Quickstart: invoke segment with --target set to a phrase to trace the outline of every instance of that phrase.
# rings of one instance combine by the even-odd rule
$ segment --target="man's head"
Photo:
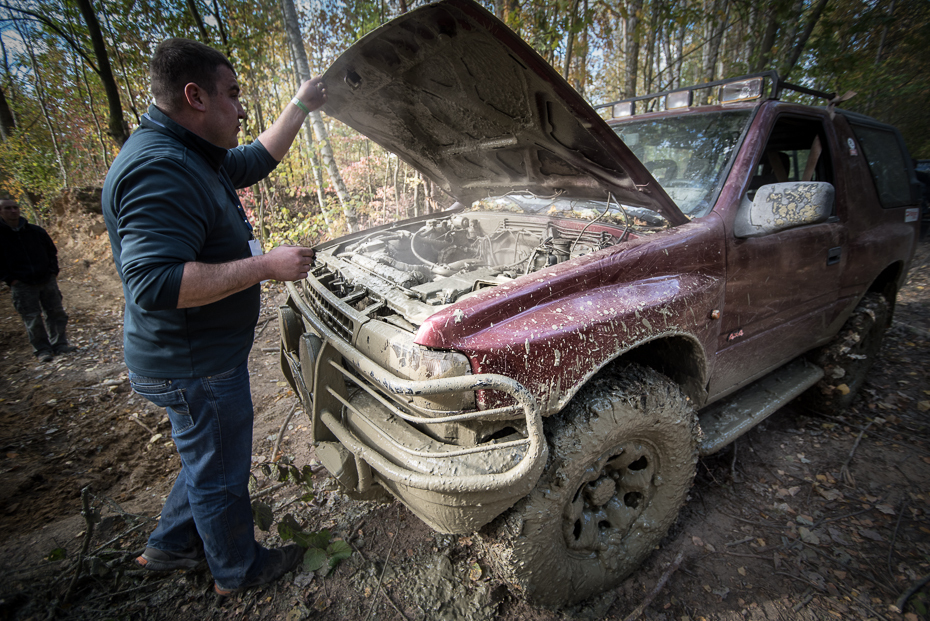
[[[151,87],[157,105],[171,118],[196,134],[221,147],[233,149],[238,143],[239,120],[246,116],[239,101],[239,86],[232,65],[225,56],[213,48],[192,40],[171,37],[158,45],[150,63]]]
[[[9,199],[0,199],[0,217],[6,224],[12,228],[15,228],[19,226],[20,216],[20,210],[17,201]]]

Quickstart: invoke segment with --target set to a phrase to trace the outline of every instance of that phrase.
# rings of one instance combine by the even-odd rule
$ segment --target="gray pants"
[[[12,286],[12,302],[24,321],[30,342],[36,355],[48,352],[54,353],[68,346],[66,335],[66,327],[68,316],[62,307],[62,298],[55,277],[51,277],[44,283],[33,285],[18,283]]]

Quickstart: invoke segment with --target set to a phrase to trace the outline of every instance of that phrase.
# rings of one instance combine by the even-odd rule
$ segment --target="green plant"
[[[317,532],[304,531],[292,514],[288,513],[277,523],[277,532],[283,541],[293,541],[305,549],[302,568],[306,571],[316,571],[326,567],[326,574],[330,573],[340,561],[351,556],[352,548],[344,540],[333,540],[330,531],[325,529]],[[313,471],[309,465],[299,468],[291,463],[285,456],[278,461],[261,464],[258,469],[266,477],[276,483],[266,490],[271,490],[290,482],[301,487],[304,492],[299,500],[310,503],[314,497],[312,486]],[[274,511],[270,505],[257,498],[252,502],[252,511],[256,526],[263,531],[268,531],[274,523]],[[252,489],[257,483],[257,478],[253,477],[250,481],[250,493],[257,497],[261,493]]]
[[[305,549],[303,567],[304,571],[315,571],[327,567],[325,574],[329,573],[343,560],[350,557],[352,553],[352,547],[344,540],[333,540],[330,532],[326,529],[316,532],[304,532],[294,517],[288,512],[278,525],[278,532],[283,541],[292,540]]]

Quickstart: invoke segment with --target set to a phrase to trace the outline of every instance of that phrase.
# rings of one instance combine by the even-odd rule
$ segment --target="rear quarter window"
[[[895,208],[911,204],[911,190],[907,162],[894,132],[879,128],[856,124],[852,124],[852,128],[858,140],[869,167],[883,208]]]

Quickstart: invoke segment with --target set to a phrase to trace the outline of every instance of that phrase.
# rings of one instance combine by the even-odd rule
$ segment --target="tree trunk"
[[[214,18],[215,18],[220,35],[221,41],[228,56],[230,55],[228,45],[228,41],[225,29],[223,25],[223,21],[221,17],[217,0],[212,1]]]
[[[320,145],[320,152],[331,181],[335,189],[345,216],[349,233],[358,231],[356,213],[349,203],[347,190],[339,169],[334,157],[327,130],[320,113],[317,109],[308,115],[307,120],[317,141]],[[311,78],[309,64],[304,47],[295,6],[293,0],[282,0],[282,7],[287,35],[296,61],[299,80],[303,82]]]
[[[727,0],[705,0],[705,13],[711,13],[705,27],[705,40],[702,58],[702,77],[704,81],[713,81],[717,63],[720,46],[727,19]]]
[[[88,31],[93,47],[98,66],[98,74],[104,87],[108,103],[109,115],[109,133],[118,146],[122,146],[129,137],[129,131],[124,119],[119,90],[112,72],[105,44],[98,21],[89,0],[76,0]]]
[[[15,120],[3,91],[2,87],[0,87],[0,138],[4,141],[11,137],[16,127]]]
[[[204,44],[209,45],[211,43],[209,35],[206,29],[199,11],[196,6],[195,0],[187,0],[187,7],[193,18],[200,33],[201,39]]]
[[[575,34],[575,28],[577,17],[578,6],[580,0],[574,0],[569,15],[569,26],[567,35],[566,50],[563,67],[563,76],[567,82],[569,80],[573,49]]]
[[[757,72],[765,70],[770,61],[772,49],[775,43],[778,29],[778,15],[779,11],[777,5],[770,5],[766,14],[766,27],[763,35],[762,40],[756,53],[756,62],[751,72]]]
[[[790,56],[783,67],[780,76],[786,80],[797,64],[802,54],[815,26],[827,4],[829,0],[819,0],[812,13],[805,28],[793,48]],[[894,5],[894,0],[892,0],[891,7],[892,12]]]
[[[747,27],[744,33],[743,47],[740,54],[741,60],[745,65],[746,73],[752,72],[752,64],[753,44],[755,40],[754,34],[756,30],[759,19],[759,15],[760,11],[757,3],[752,3],[750,7]]]
[[[304,140],[307,145],[311,171],[317,190],[317,197],[320,208],[320,212],[327,227],[332,226],[328,213],[325,196],[324,185],[324,180],[321,166],[316,151],[312,128],[309,120],[305,120],[303,125],[304,135]],[[294,52],[291,45],[288,46],[292,57],[292,65],[294,69],[294,77],[296,83],[300,84],[300,79],[297,69],[297,62],[293,59]],[[275,90],[275,95],[277,100],[277,90]]]
[[[637,93],[637,87],[638,67],[640,47],[638,29],[639,15],[643,7],[643,0],[632,0],[628,5],[628,15],[626,19],[626,25],[624,53],[625,63],[624,98],[634,97]]]
[[[647,34],[647,43],[644,82],[644,93],[654,92],[659,89],[653,89],[653,84],[656,44],[656,33],[658,29],[658,17],[661,9],[660,0],[652,0],[650,12],[650,21],[649,30]]]
[[[12,81],[8,58],[7,50],[2,37],[0,37],[0,51],[2,51],[3,69],[3,76],[5,80],[9,82],[12,88]],[[9,116],[11,123],[10,127],[15,128],[17,124],[17,117],[15,112],[10,104],[15,104],[15,91],[10,91],[10,101],[4,100],[6,104],[6,109],[5,111]]]
[[[140,122],[140,116],[137,108],[132,86],[129,81],[127,72],[119,46],[115,46],[114,51],[125,90],[128,96],[130,109],[135,119],[137,126]],[[109,34],[111,38],[116,39],[107,12],[103,11],[104,20]]]
[[[878,67],[881,63],[883,53],[888,30],[888,24],[886,21],[882,27],[882,31],[881,33],[875,60],[875,67]],[[895,5],[895,0],[891,0],[891,1],[888,13],[889,19],[893,16]]]
[[[101,149],[101,155],[103,159],[105,170],[109,168],[110,164],[102,129],[97,115],[95,109],[95,103],[91,87],[87,79],[86,70],[82,61],[76,54],[72,53],[72,61],[75,66],[75,75],[80,71],[81,78],[84,85],[87,90],[87,98],[89,105],[89,110],[93,119],[99,144]],[[78,89],[80,93],[80,87]]]
[[[414,174],[414,191],[412,207],[412,213],[408,212],[408,217],[415,217],[420,215],[420,211],[421,195],[420,190],[422,183],[421,176],[418,170]]]
[[[587,83],[587,63],[589,48],[589,41],[588,32],[590,24],[589,21],[589,0],[583,0],[583,28],[580,34],[580,49],[578,53],[580,57],[578,77],[576,81],[576,90],[583,96],[585,96]]]
[[[778,60],[775,64],[779,71],[787,62],[789,57],[794,49],[801,18],[804,6],[804,0],[791,0],[790,4],[787,8],[787,14],[779,20],[783,25],[780,40],[777,46],[778,52]]]
[[[65,169],[63,156],[58,142],[56,129],[48,112],[48,108],[43,85],[41,81],[41,74],[34,53],[33,49],[30,44],[27,48],[32,67],[35,84],[35,93],[40,105],[41,110],[51,139],[59,168],[63,184],[68,187],[69,183],[66,167]]]
[[[399,210],[400,204],[400,195],[401,193],[399,185],[400,158],[394,158],[393,185],[395,209],[395,213]]]

